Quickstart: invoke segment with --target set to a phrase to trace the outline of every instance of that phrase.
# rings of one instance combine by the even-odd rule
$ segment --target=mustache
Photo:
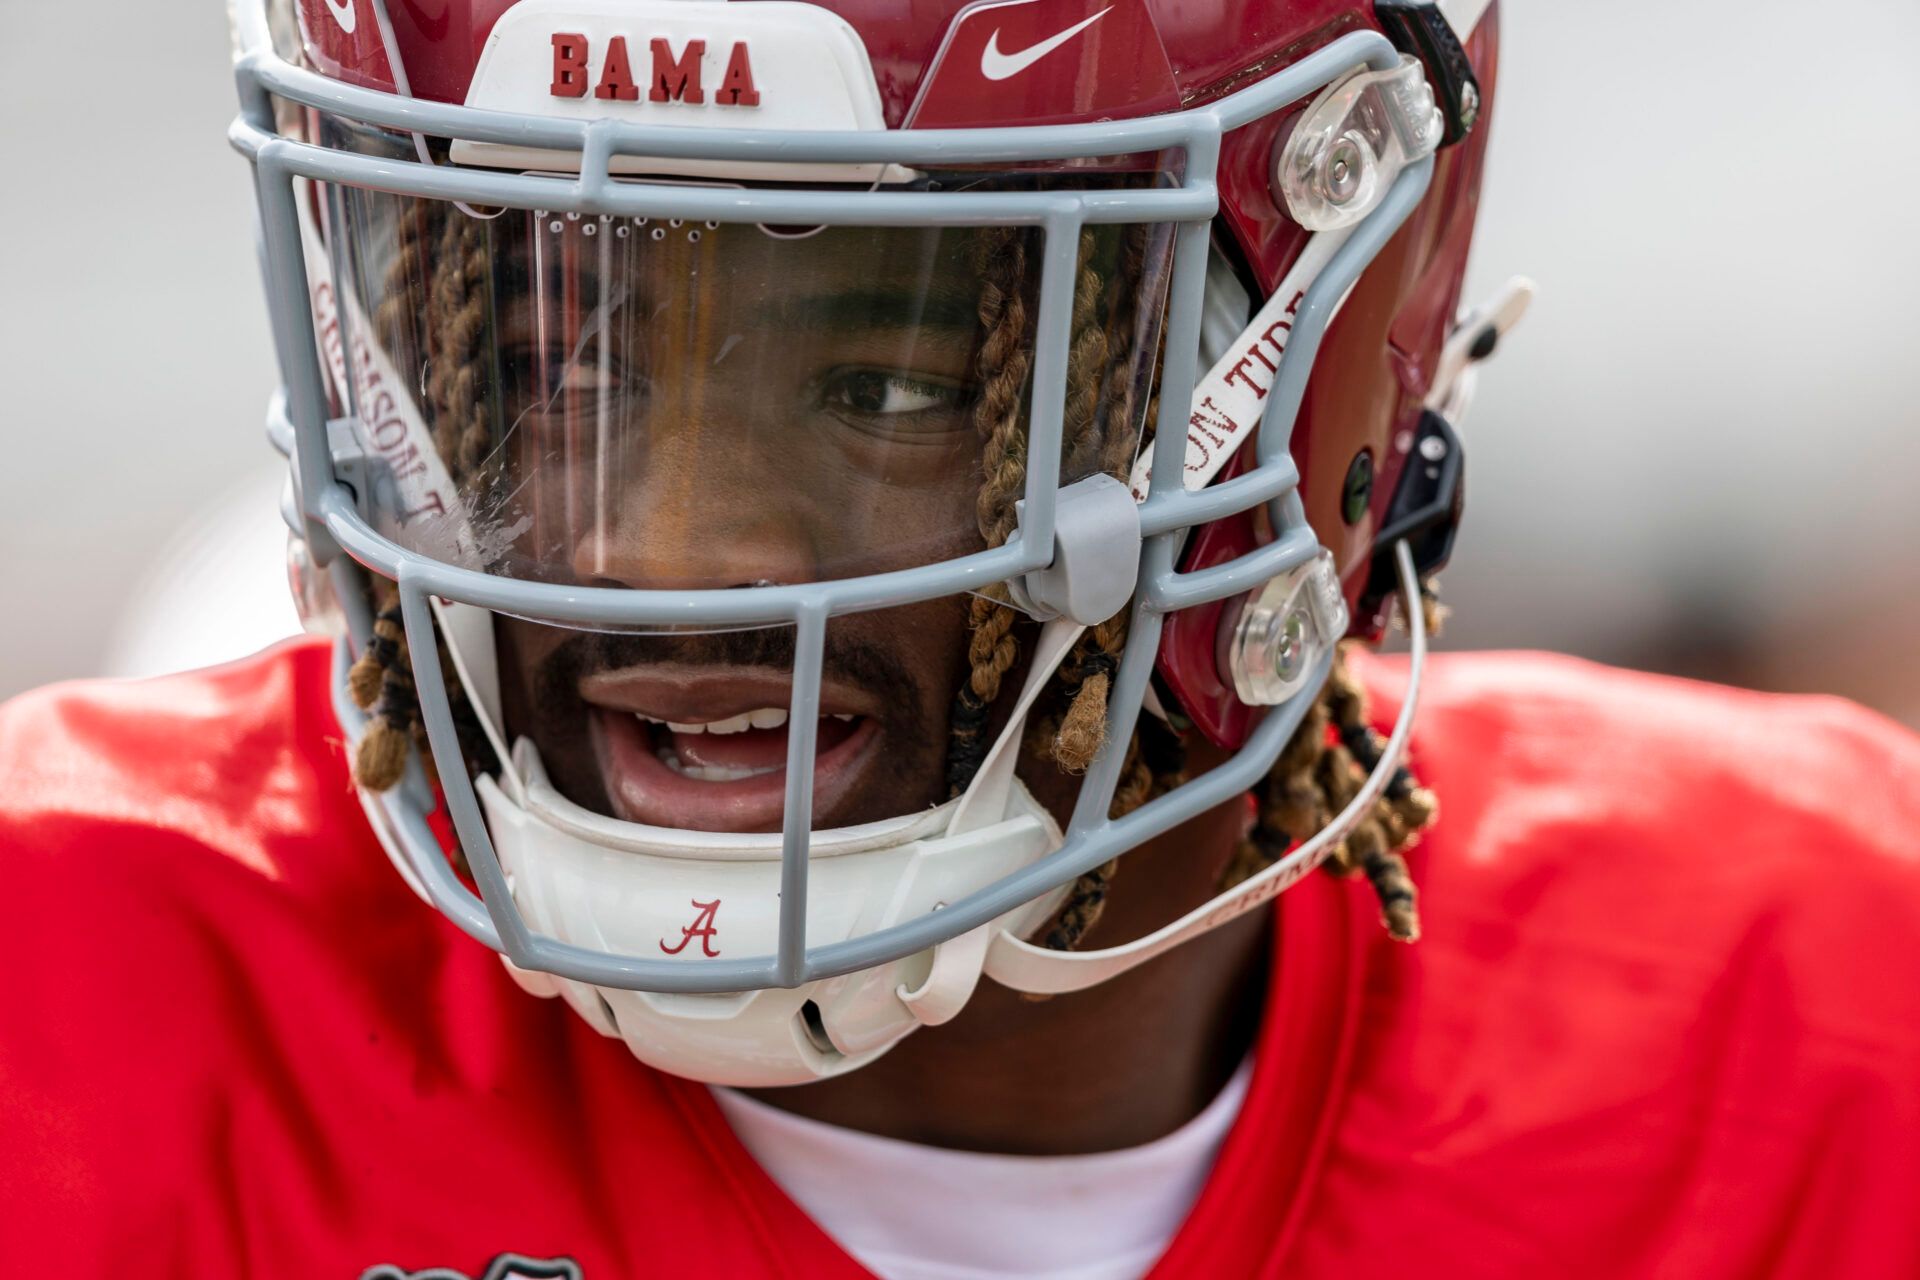
[[[535,682],[543,707],[554,708],[579,705],[579,684],[584,677],[610,670],[668,664],[763,668],[792,672],[796,662],[797,635],[791,626],[703,634],[575,632],[542,660]],[[922,705],[922,684],[897,657],[880,647],[846,634],[836,636],[830,626],[823,647],[822,674],[877,694],[889,711],[909,711]]]

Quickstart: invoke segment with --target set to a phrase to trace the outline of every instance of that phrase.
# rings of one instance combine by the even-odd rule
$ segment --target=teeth
[[[759,708],[723,720],[701,723],[687,723],[666,721],[635,712],[636,717],[646,723],[657,725],[663,724],[673,732],[684,734],[735,734],[751,729],[767,730],[780,728],[788,723],[789,713],[785,708]],[[851,722],[859,717],[848,713],[834,713],[830,718],[842,722]]]
[[[721,735],[736,734],[752,729],[776,729],[788,722],[788,712],[782,708],[759,708],[723,720],[701,723],[662,722],[641,714],[639,718],[650,723],[664,723],[674,733],[693,734],[711,733]]]

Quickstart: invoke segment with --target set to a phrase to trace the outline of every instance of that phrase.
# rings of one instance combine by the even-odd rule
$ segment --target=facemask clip
[[[1356,225],[1378,206],[1402,168],[1435,152],[1445,135],[1445,123],[1420,61],[1406,55],[1392,72],[1360,72],[1327,89],[1299,121],[1277,154],[1272,184],[1295,222],[1310,231],[1334,230]]]
[[[1131,601],[1137,584],[1142,537],[1137,503],[1126,484],[1104,473],[1076,482],[1061,491],[1056,504],[1052,563],[1007,583],[1013,605],[1040,622],[1062,617],[1088,627],[1111,618]],[[1025,534],[1025,502],[1015,505]]]
[[[1344,636],[1350,621],[1331,553],[1323,549],[1314,559],[1274,579],[1247,597],[1233,625],[1223,633],[1222,673],[1245,704],[1271,707],[1286,701],[1305,688],[1320,656]]]

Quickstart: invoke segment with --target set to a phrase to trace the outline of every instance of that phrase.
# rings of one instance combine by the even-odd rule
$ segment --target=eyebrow
[[[780,300],[761,311],[760,328],[828,328],[844,330],[862,328],[884,331],[930,329],[956,336],[970,336],[979,326],[979,293],[948,278],[931,281],[915,280],[894,288],[870,285]],[[530,242],[523,240],[510,244],[505,253],[495,254],[495,290],[509,299],[531,295],[533,255]],[[579,260],[574,268],[578,285],[587,296],[599,292],[597,264]]]
[[[865,327],[882,330],[924,328],[968,332],[978,327],[978,295],[950,287],[934,287],[921,292],[865,287],[784,300],[768,310],[765,324],[781,326]]]

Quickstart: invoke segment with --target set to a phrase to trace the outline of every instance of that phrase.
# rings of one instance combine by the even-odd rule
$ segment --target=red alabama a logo
[[[683,927],[681,939],[677,945],[670,946],[661,938],[660,945],[663,952],[670,955],[676,955],[683,951],[695,937],[700,938],[703,954],[709,958],[716,958],[721,954],[712,944],[717,934],[717,928],[714,922],[720,899],[709,902],[693,900],[689,903],[699,910],[691,924]]]

